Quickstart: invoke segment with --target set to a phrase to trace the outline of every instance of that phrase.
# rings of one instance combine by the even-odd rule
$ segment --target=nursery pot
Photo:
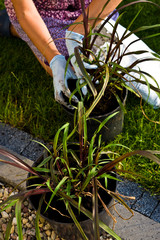
[[[124,119],[124,113],[120,106],[117,106],[115,109],[108,113],[102,115],[94,116],[91,115],[89,120],[87,122],[88,136],[90,140],[93,135],[93,132],[98,128],[100,124],[99,122],[103,122],[106,118],[113,114],[117,112],[117,114],[113,116],[113,117],[109,119],[101,130],[98,135],[100,135],[101,133],[102,139],[105,143],[106,144],[110,141],[114,140],[114,138],[122,132]],[[123,104],[125,106],[126,101],[128,93],[128,90],[126,90],[124,95]]]
[[[114,140],[115,137],[122,132],[124,119],[124,113],[117,101],[117,106],[110,111],[111,112],[106,112],[105,114],[95,115],[91,113],[88,120],[87,119],[88,140],[90,140],[92,138],[93,134],[98,128],[101,122],[111,115],[117,112],[117,114],[112,117],[103,127],[97,136],[97,138],[100,134],[102,135],[102,139],[105,143],[106,144],[110,141]],[[68,113],[69,117],[69,121],[72,126],[73,126],[74,116],[74,110],[71,110],[63,106],[66,112]],[[123,100],[122,102],[124,107],[127,99],[128,91],[125,87],[123,95]],[[72,92],[74,88],[70,86],[71,84],[71,82],[68,83],[69,87]]]
[[[42,203],[41,210],[40,214],[51,226],[55,232],[58,236],[63,238],[66,240],[83,240],[83,239],[79,231],[74,223],[70,217],[65,217],[69,215],[63,202],[64,201],[58,201],[58,197],[56,195],[51,203],[51,209],[50,206],[46,212],[44,212],[46,208],[46,203],[44,202]],[[89,240],[93,240],[94,238],[93,224],[92,220],[88,219],[84,214],[80,214],[80,216],[77,215],[77,219]],[[105,192],[102,188],[100,193],[102,198],[106,205],[109,209],[112,214],[113,211],[113,207],[114,201],[110,195]],[[102,207],[99,210],[99,219],[105,223],[107,225],[112,227],[112,222],[111,218]],[[39,205],[39,202],[42,196],[43,195],[34,195],[29,198],[29,200],[34,209],[37,210]],[[116,180],[112,179],[108,179],[108,187],[107,189],[112,191],[116,191],[116,184],[117,184]],[[36,179],[29,179],[27,182],[27,187],[33,184],[42,182],[42,180],[40,179],[34,178]],[[33,167],[37,166],[44,158],[43,154],[35,163],[34,161]],[[46,202],[47,200],[48,202],[51,196],[51,193],[47,193],[45,197]],[[73,212],[74,210],[75,216],[78,212],[76,208],[75,210],[72,206]],[[100,229],[100,234],[105,234],[104,230]],[[52,208],[57,209],[62,213],[60,213],[56,210],[52,210],[54,209]],[[91,209],[88,210],[92,211]],[[28,175],[31,176],[31,174]]]

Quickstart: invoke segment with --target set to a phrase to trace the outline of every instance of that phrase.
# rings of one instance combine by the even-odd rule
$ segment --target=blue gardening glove
[[[69,79],[73,79],[73,82],[76,78],[77,79],[70,65],[69,64],[66,73],[65,75],[65,73],[66,61],[64,56],[60,55],[56,55],[50,62],[50,67],[52,71],[53,77],[54,92],[55,100],[66,107],[70,109],[74,109],[73,108],[69,103],[69,98],[71,93],[69,89],[68,88],[67,80]],[[76,102],[78,101],[76,97],[74,96],[73,95],[72,99],[75,103]]]
[[[75,73],[77,77],[80,81],[80,83],[81,85],[84,81],[84,77],[76,61],[76,59],[74,55],[74,51],[75,47],[82,46],[82,44],[84,36],[75,32],[71,31],[66,31],[65,42],[66,40],[67,51],[68,49],[69,56],[73,55],[72,59],[71,57],[71,62],[73,67],[75,71]],[[85,62],[83,62],[84,66],[86,70],[96,69],[97,67],[97,66],[93,64],[89,64]],[[85,86],[81,88],[83,94],[86,95],[87,93],[87,86]]]

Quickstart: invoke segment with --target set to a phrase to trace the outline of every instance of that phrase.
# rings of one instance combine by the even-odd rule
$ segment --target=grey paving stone
[[[138,199],[140,199],[144,191],[143,188],[136,183],[131,181],[125,180],[127,179],[122,179],[122,181],[118,182],[117,189],[118,192],[123,195],[132,197],[133,195],[135,198],[135,200],[131,200],[127,201],[128,206],[132,208],[132,207]]]
[[[6,124],[2,123],[0,123],[0,144],[5,146],[12,137],[17,130],[16,128],[13,128]]]
[[[123,220],[118,216],[117,216],[115,212],[114,216],[116,217],[117,221],[117,223],[114,230],[122,239],[123,240],[160,240],[160,223],[158,223],[147,217],[135,211],[134,210],[134,215],[131,219],[127,220]],[[118,204],[116,208],[117,210],[123,217],[127,215],[123,206],[119,204]]]
[[[160,224],[160,202],[158,202],[158,204],[152,213],[150,217],[155,221],[159,222]]]
[[[4,146],[13,151],[19,154],[21,154],[25,157],[31,159],[29,160],[35,161],[43,152],[44,148],[40,145],[37,143],[33,142],[33,140],[36,140],[44,144],[46,144],[41,139],[33,138],[33,136],[25,132],[12,127],[6,124],[0,123],[0,145]]]
[[[26,147],[27,147],[31,140],[31,136],[28,134],[22,131],[16,131],[9,140],[5,146],[18,153],[21,154]]]
[[[144,192],[141,198],[136,201],[136,202],[132,208],[133,209],[140,212],[146,216],[150,217],[153,211],[156,207],[158,203],[158,201],[156,197],[150,195],[150,193],[146,191],[147,192]]]
[[[23,150],[21,154],[26,157],[33,161],[37,160],[43,153],[44,149],[44,147],[37,143],[32,141],[31,140],[27,147]],[[37,139],[37,141],[38,141],[46,145],[42,140]]]
[[[2,181],[6,183],[11,184],[13,186],[15,186],[27,178],[28,172],[13,166],[9,165],[10,164],[5,164],[1,162],[0,163],[0,181]],[[31,166],[33,162],[30,160],[24,157],[5,147],[0,145],[0,149],[1,149],[5,150],[14,155],[25,162],[26,163],[30,166]],[[24,181],[19,187],[19,189],[25,189],[26,185],[26,184]],[[0,159],[1,159],[5,160],[10,161],[10,159],[0,154]]]

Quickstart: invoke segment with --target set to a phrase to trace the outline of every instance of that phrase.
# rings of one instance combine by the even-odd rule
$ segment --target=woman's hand
[[[70,93],[71,94],[70,90],[68,88],[67,80],[69,79],[73,79],[73,82],[76,78],[77,79],[70,65],[69,64],[66,72],[65,74],[66,62],[65,57],[61,55],[57,55],[51,60],[50,64],[50,68],[52,69],[53,78],[54,92],[55,100],[66,107],[70,109],[74,108],[69,104]],[[72,100],[76,102],[78,101],[74,95],[72,98]]]
[[[80,34],[76,33],[72,31],[66,31],[66,38],[65,38],[67,49],[70,57],[71,56],[72,56],[71,61],[73,67],[75,71],[75,73],[81,84],[84,82],[84,77],[79,67],[78,66],[75,55],[74,56],[74,51],[76,47],[82,46],[82,43],[84,36]],[[96,69],[97,67],[97,66],[93,64],[89,64],[85,62],[83,62],[84,66],[86,70]],[[87,93],[87,87],[85,86],[84,85],[81,89],[83,94],[86,95]]]

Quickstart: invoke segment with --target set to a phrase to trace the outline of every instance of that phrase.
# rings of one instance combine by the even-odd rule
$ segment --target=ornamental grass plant
[[[9,159],[9,160],[1,159],[0,161],[4,163],[24,170],[30,173],[25,181],[29,180],[29,184],[27,184],[27,189],[13,196],[9,196],[4,202],[0,203],[1,212],[9,207],[15,205],[15,212],[17,220],[17,224],[19,239],[23,239],[21,220],[21,206],[24,200],[27,198],[36,196],[37,207],[37,211],[35,223],[36,233],[36,238],[41,240],[39,229],[39,220],[40,214],[45,214],[49,208],[53,209],[52,217],[58,214],[61,216],[61,223],[67,217],[66,223],[72,220],[80,233],[80,237],[76,232],[76,239],[93,239],[100,240],[100,228],[118,240],[121,239],[112,229],[101,220],[99,218],[99,210],[103,209],[107,212],[102,214],[108,214],[115,223],[116,221],[109,207],[109,210],[105,201],[110,197],[109,196],[119,202],[133,214],[133,212],[127,205],[124,200],[125,197],[120,195],[109,188],[109,180],[117,180],[116,175],[113,173],[122,171],[114,167],[123,160],[134,155],[141,155],[151,160],[160,165],[160,159],[156,156],[160,155],[160,151],[140,150],[131,151],[130,149],[126,148],[126,153],[122,155],[117,154],[115,150],[122,146],[119,144],[115,144],[111,143],[105,146],[101,139],[101,134],[98,138],[98,144],[95,143],[96,136],[106,122],[113,116],[109,116],[105,121],[100,124],[98,129],[93,134],[91,141],[88,141],[87,136],[87,120],[84,106],[82,102],[78,102],[77,121],[77,125],[69,133],[69,123],[67,123],[60,128],[55,135],[52,145],[52,150],[43,145],[48,152],[48,156],[40,161],[37,166],[30,166],[20,159],[6,151],[7,150],[0,149],[0,154]],[[85,232],[80,223],[82,222],[80,216],[81,213],[88,218],[92,220],[93,228],[90,229],[89,234]],[[78,142],[70,143],[70,138],[78,131],[79,140]],[[11,226],[11,221],[7,229],[6,234],[6,239],[9,239]],[[62,132],[62,141],[59,140],[59,137]],[[43,203],[45,203],[45,207],[41,208]],[[61,208],[64,203],[65,209]],[[48,199],[47,195],[49,192],[50,194]]]

